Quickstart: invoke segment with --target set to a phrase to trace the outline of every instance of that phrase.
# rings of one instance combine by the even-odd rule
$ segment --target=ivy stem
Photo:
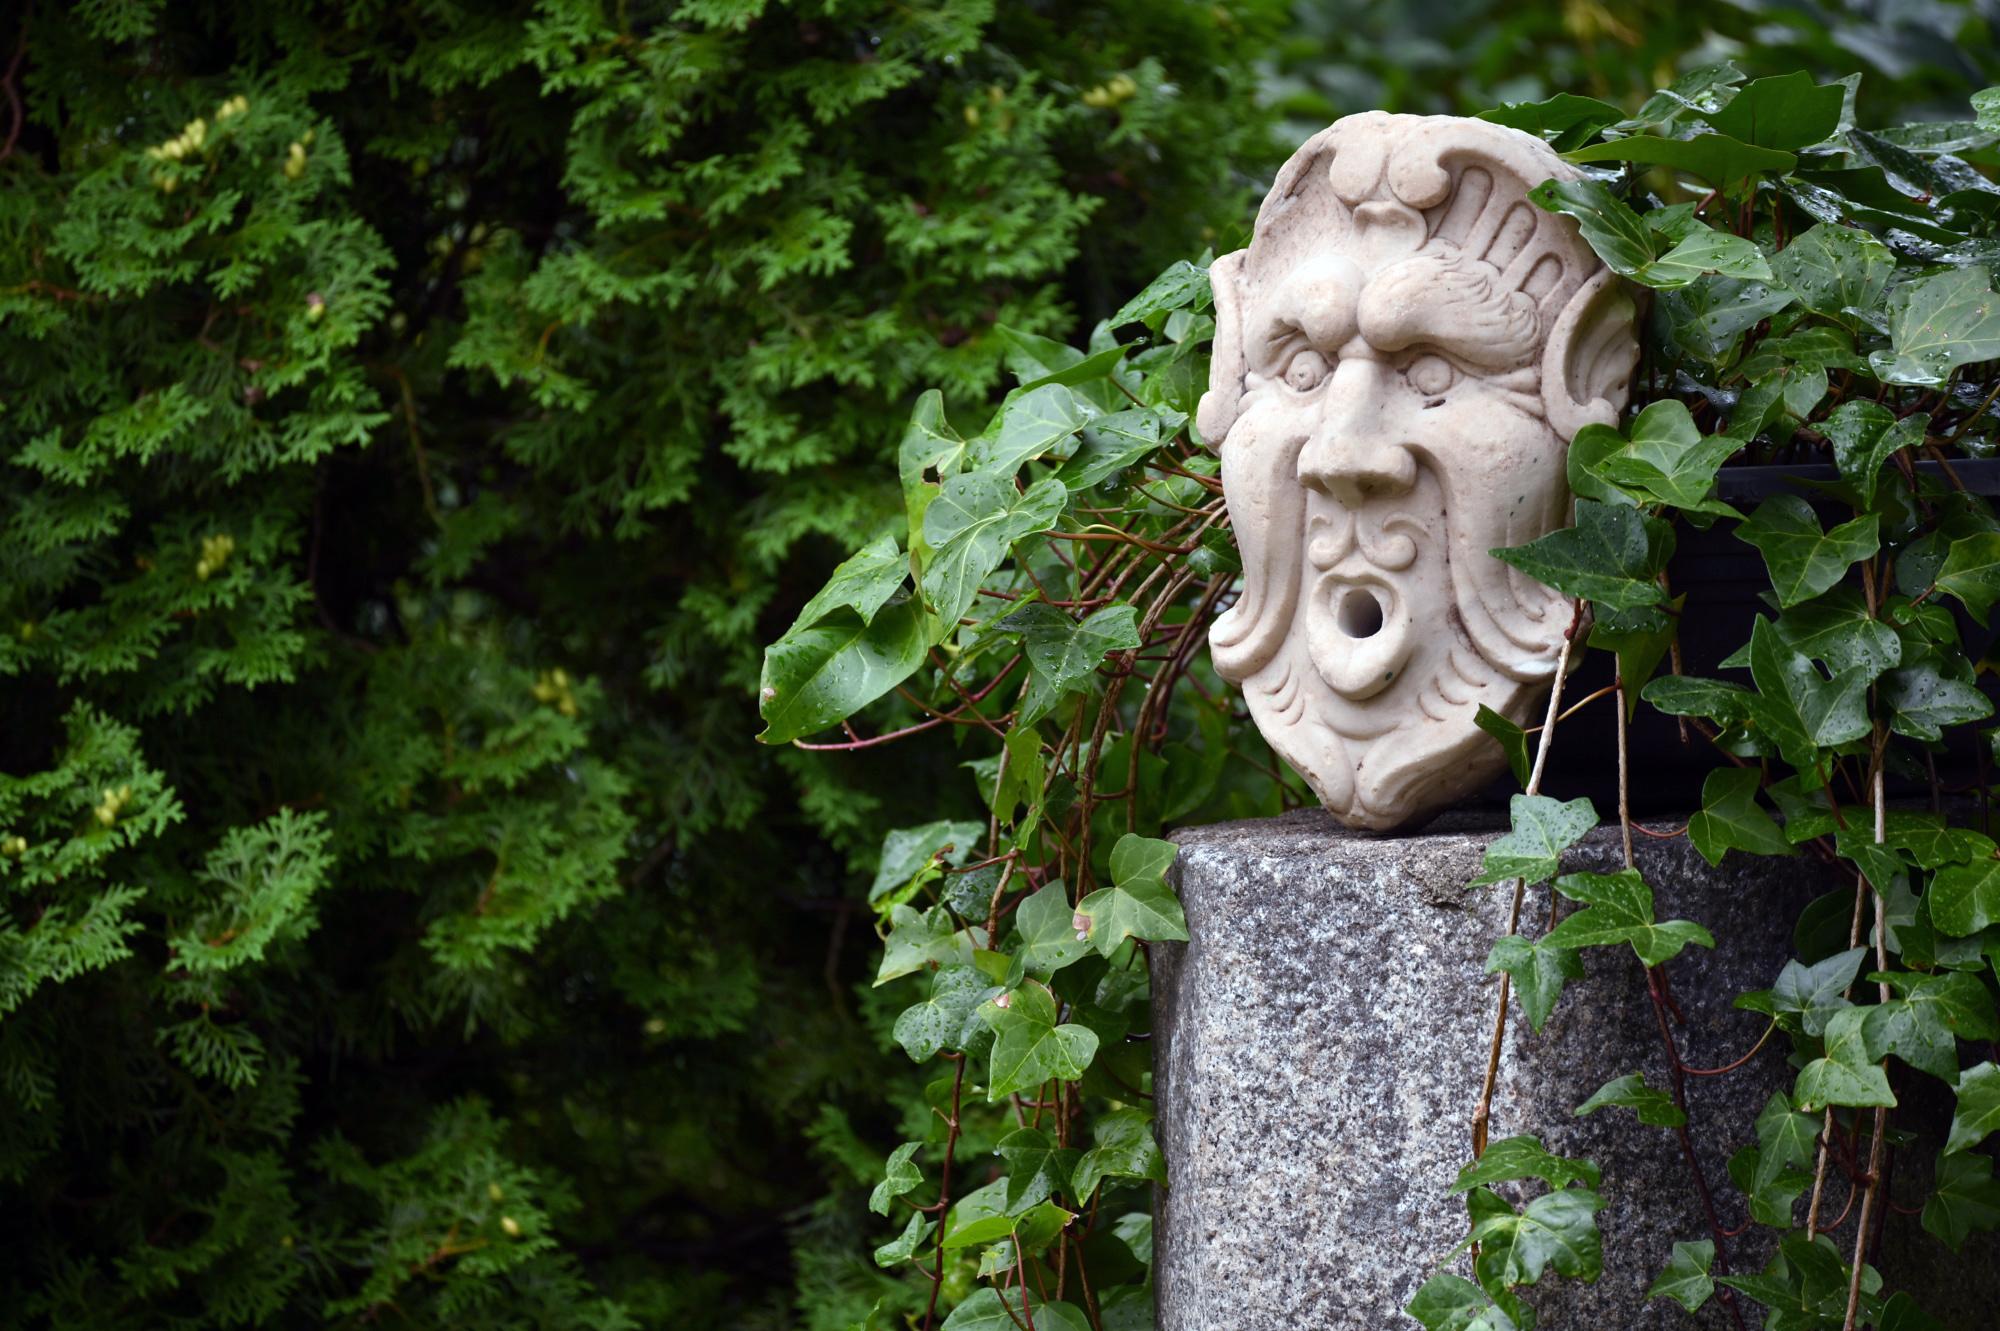
[[[1671,1093],[1682,1120],[1675,1131],[1714,1243],[1714,1270],[1722,1276],[1730,1273],[1726,1232],[1719,1219],[1705,1173],[1691,1139],[1686,1091],[1686,1070],[1668,1019],[1667,979],[1663,966],[1644,966],[1649,996],[1668,1063]],[[1617,720],[1618,811],[1625,868],[1636,869],[1629,799],[1629,716],[1621,662],[1614,668]],[[1718,1294],[1738,1331],[1747,1331],[1735,1291],[1724,1285]]]
[[[924,1321],[925,1331],[933,1327],[944,1274],[943,1249],[950,1193],[950,1179],[955,1146],[960,1132],[960,1098],[966,1061],[965,1055],[959,1053],[953,1061],[955,1065],[950,1114],[947,1120],[948,1134],[941,1171],[938,1227],[935,1254],[935,1269],[932,1275],[932,1289]]]
[[[1487,1064],[1472,1123],[1473,1159],[1482,1157],[1487,1144],[1492,1102],[1504,1043],[1512,975],[1502,971]],[[1579,598],[1572,603],[1572,621],[1563,636],[1543,725],[1537,743],[1536,757],[1525,790],[1530,797],[1538,792],[1559,714],[1560,704],[1575,637],[1582,624],[1583,601]],[[1526,887],[1524,878],[1515,880],[1507,932],[1510,936],[1518,931]]]
[[[1852,1263],[1843,1331],[1854,1331],[1857,1321],[1862,1273],[1874,1207],[1880,1190],[1888,1107],[1876,1106],[1872,1138]],[[1886,841],[1886,809],[1883,753],[1886,737],[1881,734],[1878,721],[1872,789],[1874,812],[1874,843],[1879,846]],[[1887,972],[1885,907],[1879,885],[1872,885],[1874,901],[1875,951],[1878,972]],[[1886,1003],[1891,997],[1888,985],[1878,980],[1879,1000]],[[1887,1055],[1882,1062],[1886,1072]]]

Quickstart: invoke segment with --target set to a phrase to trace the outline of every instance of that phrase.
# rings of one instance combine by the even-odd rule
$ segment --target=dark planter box
[[[1720,523],[1703,533],[1682,525],[1669,576],[1673,589],[1688,596],[1680,634],[1684,673],[1751,684],[1748,670],[1718,668],[1718,663],[1747,641],[1754,617],[1776,613],[1759,595],[1769,584],[1759,551],[1732,535],[1732,524]],[[1629,733],[1632,807],[1639,813],[1683,812],[1700,806],[1701,782],[1724,758],[1692,728],[1684,741],[1676,720],[1641,705]],[[1613,817],[1616,806],[1616,725],[1613,701],[1606,697],[1561,724],[1543,784],[1544,793],[1566,799],[1589,795],[1605,818]],[[1839,479],[1832,465],[1725,467],[1718,477],[1719,496],[1746,512],[1771,495],[1790,492],[1815,500],[1814,484]],[[1960,732],[1936,759],[1939,781],[1948,790],[1967,790],[1982,781],[1985,765],[1974,737]],[[1611,654],[1592,650],[1565,687],[1566,706],[1613,682]],[[2000,495],[2000,460],[1953,462],[1958,481],[1973,494]],[[1958,615],[1961,637],[1975,660],[1984,653],[1993,635],[1960,610]],[[1891,786],[1894,797],[1929,800],[1929,779],[1904,779]],[[1501,808],[1519,787],[1507,776],[1486,791],[1481,803]],[[1918,472],[1944,480],[1936,462],[1917,463]],[[1829,504],[1821,512],[1822,522],[1839,521],[1845,514]],[[1981,675],[1981,687],[2000,698],[1992,676]]]

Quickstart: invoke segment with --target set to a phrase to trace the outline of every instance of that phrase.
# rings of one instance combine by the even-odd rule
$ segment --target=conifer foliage
[[[786,1249],[835,1217],[791,1209],[823,1189],[790,1141],[810,1121],[821,1159],[842,1170],[841,1084],[877,1058],[820,977],[843,964],[813,901],[841,896],[885,793],[927,775],[753,750],[758,644],[782,630],[831,547],[862,544],[902,503],[883,471],[919,388],[971,405],[1001,388],[1002,325],[1059,336],[1237,221],[1270,146],[1248,69],[1273,16],[1261,5],[717,0],[677,3],[175,5],[134,1],[16,8],[0,29],[0,1129],[0,1324],[100,1328],[287,1324],[583,1327],[788,1325]],[[765,1246],[768,1282],[730,1282],[747,1241]]]

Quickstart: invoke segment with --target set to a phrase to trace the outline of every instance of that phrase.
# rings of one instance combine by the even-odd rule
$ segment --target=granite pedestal
[[[1346,831],[1320,811],[1183,831],[1177,874],[1192,943],[1154,948],[1158,1130],[1170,1172],[1156,1218],[1159,1331],[1383,1331],[1417,1325],[1400,1310],[1464,1236],[1464,1206],[1445,1192],[1469,1154],[1469,1127],[1487,1058],[1495,988],[1482,963],[1506,923],[1507,889],[1464,890],[1499,826],[1444,822],[1420,835],[1379,839]],[[1545,1331],[1602,1331],[1734,1324],[1715,1299],[1693,1320],[1675,1305],[1643,1296],[1677,1241],[1710,1236],[1675,1133],[1642,1126],[1623,1108],[1578,1119],[1572,1109],[1613,1077],[1643,1070],[1650,1085],[1666,1087],[1666,1061],[1641,967],[1626,948],[1587,953],[1588,978],[1572,983],[1540,1036],[1513,1012],[1492,1115],[1492,1138],[1534,1132],[1556,1153],[1593,1158],[1603,1169],[1605,1272],[1594,1285],[1550,1277],[1527,1294]],[[1689,1066],[1719,1066],[1740,1057],[1759,1037],[1764,1019],[1730,1007],[1735,993],[1769,986],[1792,952],[1790,930],[1803,904],[1835,884],[1810,860],[1730,859],[1711,869],[1682,838],[1639,845],[1640,867],[1656,891],[1658,918],[1694,918],[1722,940],[1715,952],[1692,947],[1668,968],[1684,1018],[1675,1031]],[[1980,1235],[1955,1259],[1910,1217],[1892,1216],[1878,1266],[1952,1327],[1991,1328],[2000,1305],[2000,1247]],[[1725,1227],[1744,1223],[1743,1202],[1727,1180],[1727,1156],[1754,1139],[1753,1120],[1772,1090],[1792,1084],[1779,1039],[1735,1073],[1689,1082],[1694,1138]],[[1892,1191],[1905,1203],[1922,1196],[1936,1141],[1900,1152]],[[1618,868],[1616,829],[1600,829],[1566,859],[1565,870]],[[1773,1231],[1757,1228],[1727,1246],[1738,1270],[1762,1269]],[[1896,1121],[1942,1140],[1933,1106],[1911,1102]],[[1548,906],[1544,890],[1530,890],[1523,932],[1534,933]],[[1762,1325],[1762,1309],[1745,1302],[1745,1325]],[[1828,1193],[1837,1211],[1846,1186],[1835,1180]]]

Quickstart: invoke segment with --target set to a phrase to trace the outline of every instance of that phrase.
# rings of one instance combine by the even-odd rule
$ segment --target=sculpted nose
[[[1328,383],[1317,428],[1301,450],[1297,473],[1302,484],[1325,493],[1346,506],[1357,506],[1372,496],[1403,494],[1415,485],[1416,460],[1400,440],[1390,380],[1395,371],[1382,361],[1362,356],[1342,356]]]

